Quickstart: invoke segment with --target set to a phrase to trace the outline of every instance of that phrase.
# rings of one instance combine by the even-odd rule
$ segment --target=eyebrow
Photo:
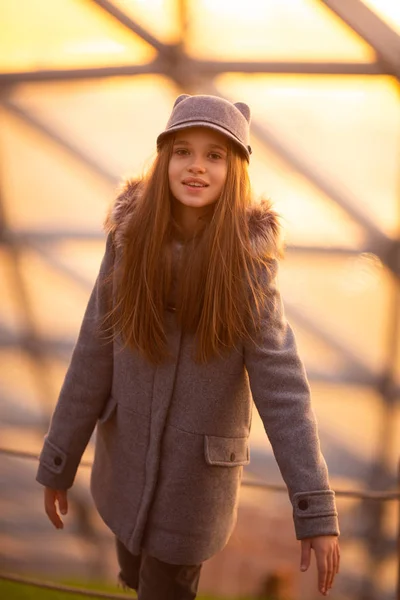
[[[217,144],[209,144],[208,147],[210,149],[218,149],[227,152],[227,148],[228,147]],[[175,142],[174,140],[174,145],[184,145],[189,146],[191,145],[188,141],[184,140],[176,140]]]

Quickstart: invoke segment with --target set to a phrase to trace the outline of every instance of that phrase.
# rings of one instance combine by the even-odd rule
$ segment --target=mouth
[[[204,188],[210,186],[205,181],[199,178],[187,178],[182,181],[182,184],[188,187],[193,188]]]

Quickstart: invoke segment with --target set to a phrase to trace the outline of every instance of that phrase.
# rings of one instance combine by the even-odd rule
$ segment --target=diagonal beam
[[[257,138],[265,144],[270,149],[314,185],[320,191],[325,195],[330,198],[348,214],[355,222],[363,227],[374,242],[378,243],[382,246],[386,246],[389,240],[377,227],[374,221],[367,216],[356,204],[356,201],[347,194],[331,181],[326,174],[317,169],[315,165],[307,162],[295,149],[288,146],[268,127],[253,119],[252,124],[252,129]]]
[[[313,186],[329,198],[353,219],[358,225],[362,226],[368,236],[366,243],[372,253],[377,255],[380,259],[396,278],[400,278],[400,266],[398,258],[399,248],[398,240],[390,238],[378,228],[375,222],[359,207],[356,199],[351,193],[340,187],[325,173],[309,162],[282,141],[267,127],[256,121],[252,121],[252,131],[260,141],[304,177],[313,184]]]
[[[91,290],[94,284],[95,278],[94,276],[93,279],[83,276],[80,272],[64,263],[63,261],[56,257],[56,255],[47,248],[37,243],[30,243],[29,248],[35,251],[52,269],[65,276],[84,289]]]
[[[361,361],[357,355],[350,350],[350,348],[343,343],[324,328],[321,322],[316,322],[314,317],[312,317],[304,311],[300,310],[297,306],[288,299],[284,299],[285,310],[291,319],[293,319],[302,327],[322,341],[335,351],[344,359],[354,375],[364,381],[372,382],[377,380],[377,376],[364,364]]]
[[[394,75],[400,80],[400,36],[386,23],[360,0],[322,0],[320,1],[333,12],[362,38],[375,50],[379,60],[383,65],[384,69],[388,69],[390,73]]]
[[[173,46],[163,43],[136,22],[125,13],[108,0],[90,0],[115,19],[121,24],[132,32],[134,33],[160,53],[162,55],[169,56],[171,49]]]
[[[386,236],[366,214],[358,207],[355,199],[348,193],[341,189],[313,164],[309,163],[301,155],[278,138],[270,128],[253,119],[252,124],[252,132],[262,143],[266,147],[271,150],[310,182],[321,192],[343,209],[354,221],[365,229],[369,237],[367,243],[391,271],[397,275],[396,268],[392,259],[392,255],[395,241]],[[214,84],[206,86],[206,93],[225,97]]]
[[[0,105],[32,127],[50,139],[91,170],[97,175],[104,179],[112,185],[116,185],[119,179],[115,174],[109,171],[92,157],[84,153],[79,147],[63,137],[55,130],[30,113],[9,100],[4,99],[0,101]]]

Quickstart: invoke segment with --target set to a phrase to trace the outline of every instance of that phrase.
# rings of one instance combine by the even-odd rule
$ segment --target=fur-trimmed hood
[[[273,210],[271,202],[267,200],[264,200],[259,203],[254,203],[248,210],[248,220],[251,242],[254,249],[259,256],[267,256],[271,258],[282,258],[282,249],[279,218],[278,214]],[[104,228],[107,233],[113,233],[117,247],[123,245],[124,232],[129,221],[137,197],[140,192],[140,182],[136,179],[127,179],[121,186],[117,196],[110,208],[104,223]]]

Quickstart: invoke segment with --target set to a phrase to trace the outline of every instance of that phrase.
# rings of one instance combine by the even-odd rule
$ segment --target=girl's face
[[[197,209],[214,204],[220,196],[226,179],[227,171],[227,160],[228,148],[227,141],[224,135],[210,129],[201,127],[195,127],[183,130],[176,134],[168,171],[170,190],[175,199],[184,206]]]

